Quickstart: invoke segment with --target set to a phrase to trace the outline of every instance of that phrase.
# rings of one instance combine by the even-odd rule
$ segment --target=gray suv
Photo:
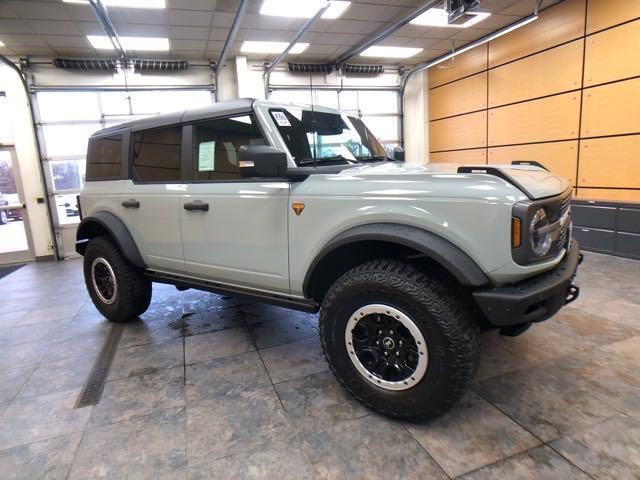
[[[546,320],[579,294],[572,282],[581,259],[577,243],[571,239],[570,184],[534,162],[515,162],[508,166],[412,165],[388,158],[385,149],[360,119],[328,108],[289,105],[260,100],[242,99],[110,127],[93,135],[89,142],[85,186],[79,201],[82,220],[77,233],[77,251],[84,256],[85,283],[98,310],[113,322],[129,322],[149,308],[153,281],[244,297],[319,314],[320,341],[331,369],[347,390],[372,409],[400,419],[426,419],[440,414],[456,401],[472,379],[479,361],[478,330],[496,328],[506,335],[520,334],[533,323]]]

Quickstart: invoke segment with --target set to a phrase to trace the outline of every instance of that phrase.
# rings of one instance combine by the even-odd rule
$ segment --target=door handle
[[[123,201],[121,204],[123,207],[128,208],[139,208],[140,206],[140,202],[134,199],[128,199],[130,200]]]
[[[210,204],[199,201],[195,201],[193,202],[184,204],[183,208],[188,211],[202,211],[206,212],[209,211],[209,205]]]

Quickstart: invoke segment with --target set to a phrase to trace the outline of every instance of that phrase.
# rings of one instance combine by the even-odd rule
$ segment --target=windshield
[[[295,161],[298,166],[320,163],[325,164],[346,164],[364,161],[387,160],[386,151],[360,119],[342,114],[322,112],[289,107],[270,110],[271,116]]]

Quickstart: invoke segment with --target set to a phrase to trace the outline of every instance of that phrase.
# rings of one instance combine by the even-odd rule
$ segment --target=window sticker
[[[199,144],[198,167],[198,172],[209,172],[214,171],[214,165],[215,141],[209,141],[207,142],[203,142]]]
[[[290,127],[291,125],[284,112],[280,111],[274,111],[273,110],[272,115],[278,125],[284,127]]]

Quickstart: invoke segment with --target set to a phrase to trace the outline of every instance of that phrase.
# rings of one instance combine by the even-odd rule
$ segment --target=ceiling
[[[15,56],[57,56],[87,58],[114,56],[114,51],[96,50],[90,45],[85,35],[105,35],[89,5],[64,3],[60,0],[0,0],[0,40],[6,45],[0,48],[0,54]],[[135,56],[147,58],[217,59],[223,46],[240,0],[167,0],[167,8],[161,10],[122,8],[108,8],[108,13],[119,35],[128,36],[168,37],[170,41],[170,52],[130,52]],[[288,59],[294,61],[332,61],[349,49],[425,4],[426,0],[352,0],[352,6],[337,20],[320,19],[312,25],[300,41],[311,44],[301,55],[289,55]],[[416,47],[425,48],[421,53],[401,62],[409,65],[429,60],[511,23],[533,12],[536,0],[481,0],[480,10],[493,13],[490,17],[473,27],[463,29],[429,27],[409,25],[403,27],[384,40],[378,45]],[[238,53],[243,40],[290,41],[306,20],[259,15],[261,0],[251,0],[240,29],[229,53],[231,57]],[[355,56],[350,62],[398,64],[398,60]],[[276,55],[250,55],[249,59],[268,60]],[[543,7],[559,1],[544,0]]]

